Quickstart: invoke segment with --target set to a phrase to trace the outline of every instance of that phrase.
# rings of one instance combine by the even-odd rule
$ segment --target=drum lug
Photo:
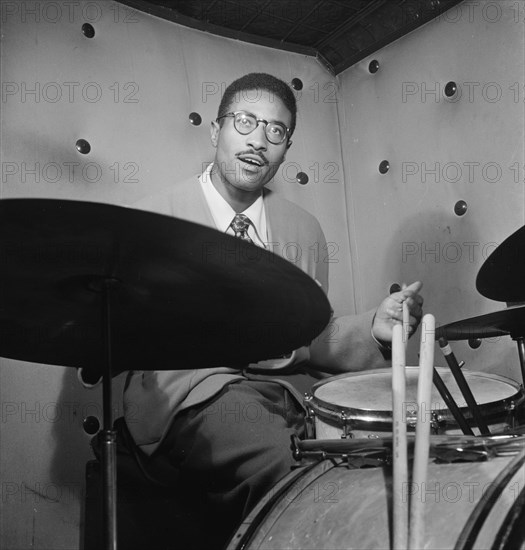
[[[304,398],[304,403],[306,412],[305,415],[305,433],[306,439],[316,439],[315,428],[315,412],[310,403],[313,397],[310,393],[305,393]]]
[[[417,417],[415,416],[408,417],[407,415],[406,420],[407,428],[415,429],[417,422]]]
[[[342,430],[341,439],[348,439],[353,438],[353,434],[351,431],[351,423],[347,417],[344,411],[343,410],[340,414],[340,419],[342,427]]]
[[[299,443],[298,445],[299,440],[298,436],[294,433],[291,437],[292,445],[291,443],[293,457],[296,461],[300,461],[302,457],[302,454],[299,448]]]
[[[444,421],[437,413],[433,411],[431,414],[432,418],[431,423],[431,430],[432,434],[436,435],[440,433],[440,424],[445,422]]]
[[[514,430],[516,426],[516,404],[515,402],[511,400],[507,405],[506,403],[505,409],[507,413],[507,416],[506,421],[507,427],[506,431]]]
[[[446,424],[446,423],[444,418],[434,411],[431,412],[430,428],[433,435],[437,435],[445,431],[440,428]],[[407,425],[411,428],[416,428],[417,420],[417,416],[407,418]]]

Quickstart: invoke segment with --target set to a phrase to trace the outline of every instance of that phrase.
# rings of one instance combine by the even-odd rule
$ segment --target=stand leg
[[[117,525],[116,516],[117,496],[116,473],[116,432],[113,430],[104,430],[103,434],[102,449],[103,475],[103,503],[105,548],[108,550],[117,550]]]
[[[518,351],[519,355],[521,372],[522,376],[522,381],[524,388],[525,386],[525,341],[524,337],[519,337],[515,339],[518,345]]]
[[[117,550],[117,484],[116,461],[116,432],[113,428],[112,399],[112,361],[111,338],[111,287],[116,281],[112,279],[104,280],[103,305],[104,348],[106,356],[105,367],[103,375],[103,410],[104,422],[102,452],[103,468],[103,505],[105,550]]]

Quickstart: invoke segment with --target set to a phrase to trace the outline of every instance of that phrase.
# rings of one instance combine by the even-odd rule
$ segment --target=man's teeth
[[[260,161],[250,158],[243,158],[242,160],[250,164],[258,166],[262,166],[262,164]]]

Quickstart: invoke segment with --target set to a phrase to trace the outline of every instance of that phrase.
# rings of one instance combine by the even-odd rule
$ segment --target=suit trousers
[[[217,549],[224,547],[240,522],[269,490],[297,464],[292,455],[291,435],[304,436],[304,409],[294,396],[278,382],[242,379],[229,384],[215,397],[200,405],[183,411],[176,416],[159,448],[143,463],[148,475],[164,486],[172,486],[177,493],[179,501],[190,516],[189,524],[196,525],[189,540],[181,541],[184,548]]]

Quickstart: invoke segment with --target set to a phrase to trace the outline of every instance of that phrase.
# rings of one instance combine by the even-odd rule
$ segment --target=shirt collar
[[[216,189],[211,180],[211,176],[212,162],[206,169],[199,178],[199,182],[202,188],[204,195],[209,207],[217,229],[222,232],[229,232],[229,227],[236,213],[230,205]],[[264,245],[268,242],[267,233],[267,228],[263,196],[262,195],[243,212],[251,221],[255,227],[256,231],[254,236],[249,229],[249,234],[255,242],[263,238],[264,242],[256,243]]]

